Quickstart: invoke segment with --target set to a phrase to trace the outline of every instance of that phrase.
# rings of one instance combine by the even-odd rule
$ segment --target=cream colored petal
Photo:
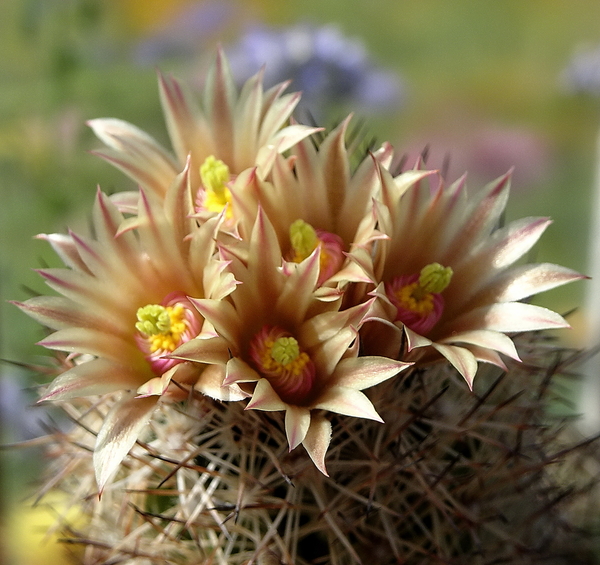
[[[305,322],[299,330],[299,338],[304,346],[310,348],[318,345],[323,342],[333,338],[340,332],[346,328],[352,327],[359,328],[361,324],[368,314],[375,299],[371,299],[364,303],[342,311],[326,312],[316,315]]]
[[[460,343],[473,345],[497,351],[515,360],[520,361],[517,351],[513,342],[509,337],[502,333],[490,330],[474,330],[453,334],[446,338],[439,340],[439,343],[446,344],[460,344]]]
[[[484,292],[487,286],[500,271],[510,266],[527,252],[538,240],[551,221],[546,218],[526,218],[513,222],[504,228],[497,230],[481,245],[462,262],[453,265],[455,275],[452,281],[453,285],[448,291],[464,297],[472,301],[471,295],[476,291],[480,293]],[[440,261],[445,264],[442,257]]]
[[[84,261],[82,261],[72,236],[63,234],[39,234],[35,238],[48,242],[56,253],[67,267],[86,272],[90,272]]]
[[[93,131],[110,149],[95,151],[93,153],[103,158],[120,169],[138,183],[155,193],[159,195],[164,194],[180,167],[170,155],[150,136],[138,128],[124,121],[112,118],[92,120],[88,122]]]
[[[104,256],[101,252],[102,247],[98,242],[83,238],[74,233],[71,233],[71,239],[75,250],[82,264],[81,268],[75,268],[74,271],[79,273],[93,275],[97,277],[103,277],[113,270],[110,260],[110,256]],[[126,268],[121,267],[119,270],[126,278],[128,275]]]
[[[413,331],[409,327],[404,326],[404,330],[407,337],[407,349],[409,352],[416,348],[432,346],[432,341],[425,337]]]
[[[144,382],[153,376],[149,369],[145,372],[136,371],[134,367],[120,365],[105,359],[93,359],[66,371],[60,375],[51,383],[40,401],[49,401],[66,400],[74,398],[103,394],[120,390],[135,390]]]
[[[464,346],[474,355],[478,362],[483,362],[494,365],[505,371],[508,370],[506,365],[499,354],[497,352],[490,349],[469,344]]]
[[[264,93],[264,113],[260,127],[259,142],[260,146],[266,145],[273,137],[284,125],[291,116],[301,97],[300,93],[295,93],[283,94],[290,82],[287,82],[276,85]]]
[[[374,252],[375,256],[373,260],[377,267],[375,281],[380,281],[384,262],[387,257],[391,243],[391,239],[395,234],[393,219],[391,213],[393,209],[385,205],[381,202],[375,199],[373,202],[373,213],[377,221],[378,230],[384,237],[378,242]],[[386,183],[384,181],[383,189]]]
[[[226,364],[230,357],[228,342],[223,337],[217,336],[216,337],[191,339],[180,346],[168,357],[172,358],[179,359],[202,363],[213,364]]]
[[[198,310],[202,316],[212,324],[218,333],[231,344],[239,344],[241,340],[241,335],[242,329],[238,313],[232,304],[224,300],[200,299],[196,299],[190,296],[189,300]]]
[[[281,251],[276,234],[271,223],[264,213],[259,209],[250,239],[248,254],[248,265],[238,274],[234,264],[231,269],[234,274],[243,284],[238,293],[233,293],[232,297],[242,317],[257,309],[271,308],[281,293],[281,289],[285,279],[279,271],[283,261]]]
[[[362,390],[380,383],[394,376],[412,364],[405,363],[384,357],[370,356],[362,356],[364,357],[342,359],[338,364],[334,374],[332,380],[337,385],[358,390]]]
[[[295,168],[293,164],[295,157],[287,158],[277,154],[270,176],[270,182],[259,180],[256,184],[255,195],[281,237],[287,239],[290,225],[299,218],[308,218],[313,221],[312,217],[307,214],[306,198],[310,198],[310,193],[302,188],[294,172]]]
[[[120,151],[126,151],[134,146],[138,152],[145,153],[154,160],[161,162],[167,163],[170,168],[176,168],[176,163],[168,153],[148,134],[136,126],[120,119],[112,118],[100,118],[87,121],[87,125],[92,128],[95,135],[107,146]]]
[[[51,269],[44,269],[36,271],[44,278],[47,285],[54,290],[67,297],[79,302],[92,301],[95,299],[102,303],[106,295],[106,289],[99,285],[97,280],[90,275],[77,271],[66,269],[53,268]],[[98,300],[98,296],[102,297]]]
[[[227,163],[234,163],[234,150],[233,146],[234,132],[234,110],[236,98],[236,91],[227,59],[220,49],[216,58],[207,75],[204,97],[204,108],[208,115],[212,133],[214,138],[217,157]]]
[[[381,198],[381,183],[377,161],[373,154],[369,154],[363,160],[357,169],[348,180],[348,185],[345,192],[343,203],[340,209],[335,210],[338,220],[335,225],[336,231],[345,241],[351,241],[355,245],[368,240],[375,223],[375,219],[372,213],[372,198]]]
[[[317,469],[322,472],[325,476],[329,476],[326,469],[325,462],[325,457],[331,440],[332,428],[330,421],[321,415],[316,415],[311,418],[310,426],[306,435],[302,443]]]
[[[349,416],[374,420],[379,422],[383,421],[365,394],[352,388],[337,386],[329,388],[319,397],[313,408],[318,408]]]
[[[109,149],[92,150],[90,153],[105,160],[107,162],[120,170],[133,180],[136,184],[145,188],[156,195],[164,195],[173,178],[177,174],[177,170],[173,170],[170,176],[163,175],[149,167],[147,163],[135,159],[124,153]]]
[[[327,136],[319,148],[319,155],[326,185],[328,206],[332,210],[333,230],[344,237],[348,237],[343,228],[344,222],[350,222],[356,226],[356,219],[349,210],[347,215],[338,215],[344,212],[344,205],[350,181],[350,164],[345,145],[346,132],[352,116],[348,116]]]
[[[231,229],[226,226],[234,237],[245,239],[249,238],[257,215],[259,205],[264,206],[268,203],[262,196],[261,191],[265,183],[257,173],[257,167],[253,161],[253,166],[246,169],[239,173],[235,179],[230,182],[229,186],[232,197],[232,208],[237,222],[235,229]]]
[[[351,253],[360,248],[371,251],[372,245],[377,245],[377,241],[390,238],[376,228],[377,222],[377,215],[373,200],[370,197],[369,203],[362,208],[361,217],[352,225],[357,226],[354,234],[349,235],[348,241],[352,241],[350,251]]]
[[[93,458],[96,479],[101,493],[135,443],[144,428],[147,424],[157,404],[157,397],[137,398],[127,396],[113,407],[105,419],[97,437]]]
[[[328,312],[315,316],[304,323],[300,328],[297,334],[301,343],[310,353],[311,357],[322,374],[331,375],[334,371],[341,358],[352,354],[351,348],[353,344],[358,347],[358,331],[366,318],[373,303],[374,299],[340,312]]]
[[[495,228],[502,213],[506,207],[510,186],[510,172],[492,182],[479,191],[471,201],[467,214],[462,221],[454,226],[455,234],[449,241],[439,259],[443,265],[456,264],[458,260],[465,252],[473,247],[473,242],[477,241],[482,237],[487,237]]]
[[[432,346],[448,360],[458,371],[463,377],[472,391],[473,383],[478,366],[475,356],[467,348],[450,345],[445,345],[437,343],[432,343]]]
[[[104,316],[98,311],[91,311],[83,305],[62,296],[37,296],[22,302],[13,302],[17,307],[44,326],[54,329],[64,329],[73,327],[88,328],[105,328],[107,332],[119,333],[119,326],[114,324],[114,319],[108,316]]]
[[[578,272],[561,266],[548,263],[525,265],[519,266],[501,273],[473,298],[473,302],[480,304],[488,304],[494,302],[515,302],[531,296],[586,277]]]
[[[549,218],[522,218],[495,232],[490,239],[492,244],[485,246],[493,258],[492,266],[497,269],[505,268],[511,265],[531,249],[539,239],[551,222]]]
[[[225,377],[223,384],[228,386],[239,382],[255,382],[261,380],[262,377],[249,365],[244,361],[237,357],[233,357],[227,362],[226,367]]]
[[[120,225],[118,232],[114,235],[119,238],[121,235],[134,230],[138,229],[141,225],[140,218],[136,215],[134,215],[123,220]],[[133,214],[137,214],[138,210],[137,204]],[[135,196],[137,196],[137,202],[139,202],[139,193]]]
[[[254,392],[250,401],[246,407],[246,409],[256,409],[266,411],[276,411],[285,410],[288,406],[279,397],[268,381],[267,379],[261,378],[257,383]]]
[[[310,355],[319,372],[325,375],[329,375],[333,374],[341,359],[351,354],[352,346],[358,344],[358,331],[354,326],[350,325],[341,329],[337,334],[330,338],[309,349]]]
[[[194,229],[191,233],[189,250],[188,257],[191,272],[197,274],[202,273],[208,264],[215,258],[216,246],[216,240],[221,226],[224,219],[221,215],[209,219],[202,223],[198,229]],[[202,274],[203,284],[212,287],[213,282],[208,278],[211,276]],[[215,298],[206,291],[206,297]]]
[[[140,248],[139,241],[134,233],[126,233],[115,237],[124,218],[109,198],[98,190],[93,210],[93,225],[97,240],[102,245],[102,255],[112,258],[113,263],[126,266],[130,272],[135,274],[138,278],[147,276],[147,269]]]
[[[198,161],[195,165],[200,166],[202,160],[215,151],[210,130],[198,107],[183,87],[173,78],[164,76],[159,72],[159,94],[168,131],[174,150],[180,163],[184,163],[190,153]]]
[[[342,284],[354,282],[359,283],[372,283],[375,279],[373,271],[372,261],[369,253],[362,249],[357,249],[347,255],[348,260],[341,269],[326,281],[326,284],[342,283]]]
[[[320,157],[311,139],[305,139],[294,146],[293,153],[296,158],[294,170],[286,171],[294,180],[284,184],[299,187],[304,193],[301,198],[303,210],[298,210],[298,217],[309,218],[313,226],[329,226],[333,224],[333,212],[330,207],[327,195],[327,189]]]
[[[384,202],[392,209],[399,205],[400,200],[408,190],[415,186],[419,182],[429,177],[439,175],[438,171],[432,170],[411,170],[402,173],[394,178],[391,183],[384,183]],[[389,174],[385,167],[380,165],[379,170],[381,175],[387,178]]]
[[[191,163],[189,157],[182,172],[176,176],[165,196],[164,205],[164,214],[171,232],[170,236],[176,243],[182,253],[187,249],[186,239],[190,237],[197,225],[196,221],[190,217],[194,212],[194,198],[197,187],[191,187],[190,171]]]
[[[226,373],[224,365],[212,365],[205,368],[199,378],[194,388],[204,394],[214,399],[222,401],[238,401],[249,397],[250,395],[246,393],[235,383],[228,386],[223,384]]]
[[[322,130],[323,128],[297,124],[293,124],[279,130],[271,139],[268,145],[264,146],[266,150],[273,149],[278,153],[282,153],[293,147],[298,143],[313,134]],[[261,162],[257,157],[257,163],[260,167]]]
[[[376,150],[372,153],[374,158],[383,165],[384,168],[388,169],[391,167],[394,155],[394,148],[390,143],[386,141]]]
[[[264,71],[262,70],[246,81],[240,93],[235,112],[234,162],[238,171],[255,165],[255,158],[258,149],[257,145],[262,107],[262,100],[263,96],[262,83]]]
[[[136,398],[141,398],[151,396],[160,396],[165,393],[170,384],[174,374],[176,367],[173,367],[162,375],[151,379],[139,387],[136,392],[137,394]]]
[[[224,261],[220,261],[215,258],[205,265],[202,274],[204,294],[208,298],[216,300],[222,300],[231,294],[236,288],[238,284],[233,274],[227,271],[228,263]]]
[[[286,408],[285,421],[285,429],[289,447],[289,452],[296,448],[299,444],[303,442],[307,434],[311,421],[310,410],[306,408],[302,407],[288,405]]]
[[[295,326],[300,325],[306,317],[309,308],[314,302],[314,292],[317,282],[319,274],[320,256],[320,249],[316,248],[305,260],[298,264],[294,263],[290,263],[287,267],[286,271],[288,274],[275,304],[274,309],[285,319],[289,320],[289,323]]]
[[[37,343],[49,349],[69,352],[89,354],[122,363],[130,361],[132,364],[139,363],[144,357],[132,340],[127,340],[118,335],[107,332],[105,328],[101,329],[95,329],[76,327],[72,327],[55,332]]]
[[[151,199],[144,191],[140,191],[140,204],[138,210],[138,225],[137,232],[143,247],[151,258],[153,266],[159,274],[164,274],[165,278],[172,273],[177,273],[177,283],[180,288],[194,288],[194,282],[191,278],[182,247],[182,237],[177,237],[177,231],[164,215],[162,208],[162,202]],[[180,236],[185,236],[184,230],[180,230]]]
[[[513,302],[495,304],[485,307],[479,308],[467,313],[453,321],[452,326],[454,331],[459,332],[468,331],[476,329],[486,329],[504,333],[563,328],[570,327],[564,318],[558,314],[545,308],[529,304]]]
[[[122,191],[110,195],[109,198],[111,202],[118,210],[122,214],[137,214],[137,206],[139,198],[139,193],[136,191]]]
[[[131,309],[133,303],[140,300],[143,293],[141,282],[130,281],[126,278],[120,282],[120,292],[115,292],[113,287],[106,283],[106,281],[80,272],[67,269],[46,269],[37,271],[45,280],[46,284],[57,292],[91,310],[100,317],[110,317],[114,315]],[[123,321],[115,320],[114,325]],[[133,286],[128,286],[127,282],[132,282]]]
[[[343,290],[338,289],[333,287],[317,287],[313,294],[313,298],[321,302],[330,303],[339,300],[343,297]]]
[[[374,271],[374,267],[372,254],[367,249],[357,248],[348,254],[349,263],[356,266],[361,270],[356,274],[357,282],[364,278],[366,282],[376,284],[377,280],[377,277]]]

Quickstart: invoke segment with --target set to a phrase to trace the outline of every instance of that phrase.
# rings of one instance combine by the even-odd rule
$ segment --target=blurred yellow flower
[[[77,558],[81,558],[84,548],[80,545],[68,545],[60,542],[65,536],[64,527],[79,529],[85,525],[86,518],[82,516],[80,507],[74,504],[72,498],[65,494],[54,491],[44,497],[43,501],[35,506],[31,506],[27,503],[15,504],[4,518],[5,525],[1,532],[4,542],[5,554],[11,565],[65,565],[72,564]]]

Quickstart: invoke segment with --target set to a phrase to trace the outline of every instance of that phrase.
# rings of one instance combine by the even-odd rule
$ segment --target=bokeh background
[[[592,0],[505,0],[498,2],[475,0],[389,0],[217,1],[155,0],[0,0],[0,357],[11,362],[0,365],[1,443],[33,439],[42,432],[43,411],[28,408],[35,400],[35,385],[44,379],[18,365],[42,362],[43,350],[33,344],[42,337],[42,330],[9,303],[45,289],[33,268],[58,263],[46,244],[33,238],[34,234],[86,228],[97,185],[107,192],[132,188],[128,179],[88,152],[100,144],[85,125],[87,119],[112,116],[132,122],[167,144],[157,91],[156,67],[200,89],[203,75],[219,43],[229,55],[236,75],[243,81],[267,58],[266,80],[281,80],[294,73],[296,87],[306,93],[297,118],[333,126],[352,108],[366,140],[389,140],[410,165],[426,147],[430,167],[441,168],[450,182],[468,170],[468,185],[472,191],[514,166],[513,193],[506,219],[532,215],[550,216],[555,220],[535,250],[535,260],[556,262],[587,272],[600,110],[600,2]],[[24,507],[41,464],[37,448],[1,451],[0,562],[18,565],[59,562],[50,541],[39,551],[32,526],[53,518],[41,510],[33,517]],[[564,313],[584,303],[585,283],[550,292],[535,301]],[[570,317],[575,329],[567,336],[572,344],[585,344],[585,313],[581,308]]]

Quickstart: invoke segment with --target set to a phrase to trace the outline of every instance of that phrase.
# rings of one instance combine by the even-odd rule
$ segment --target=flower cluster
[[[468,198],[463,180],[446,187],[437,173],[419,168],[398,174],[392,173],[392,147],[386,143],[356,163],[344,144],[349,119],[314,143],[316,130],[289,119],[300,95],[284,93],[285,83],[263,91],[261,72],[248,80],[239,93],[234,87],[225,57],[219,53],[208,77],[202,105],[198,107],[174,79],[159,76],[159,87],[174,152],[162,148],[153,138],[128,123],[113,119],[95,119],[89,124],[108,148],[96,152],[139,183],[139,191],[97,196],[93,217],[93,236],[43,234],[65,263],[65,268],[39,271],[59,296],[38,296],[18,305],[53,331],[41,345],[68,353],[69,368],[49,385],[42,400],[53,401],[109,393],[122,395],[103,422],[95,447],[94,464],[100,489],[106,485],[160,403],[181,401],[199,393],[223,402],[242,402],[246,410],[284,412],[283,426],[290,451],[302,444],[317,468],[326,475],[326,454],[333,434],[331,414],[383,421],[364,390],[398,375],[409,367],[447,360],[471,387],[480,361],[504,367],[504,358],[519,359],[509,333],[568,326],[560,315],[520,300],[582,277],[573,271],[552,264],[512,265],[533,246],[550,221],[532,217],[499,227],[509,190],[508,175]]]

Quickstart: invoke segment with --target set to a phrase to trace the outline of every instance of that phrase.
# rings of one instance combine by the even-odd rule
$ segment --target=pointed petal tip
[[[168,87],[168,82],[171,81],[176,83],[177,82],[172,76],[168,75],[168,76],[158,67],[156,67],[155,70],[157,77],[160,86]]]
[[[503,175],[499,177],[494,181],[492,181],[493,188],[492,193],[493,195],[497,195],[505,190],[509,190],[512,176],[514,169],[514,165]]]
[[[97,483],[101,494],[113,477],[122,462],[136,442],[142,431],[150,419],[158,400],[154,397],[140,398],[128,397],[122,400],[110,409],[97,436],[93,457],[93,463]]]
[[[312,418],[311,423],[305,438],[302,443],[315,466],[324,476],[329,477],[325,463],[326,454],[331,440],[332,432],[331,422],[321,415]]]
[[[92,118],[94,119],[89,119],[84,122],[86,126],[93,130],[95,132],[97,131],[96,130],[99,126],[101,121],[105,119],[106,118]]]

